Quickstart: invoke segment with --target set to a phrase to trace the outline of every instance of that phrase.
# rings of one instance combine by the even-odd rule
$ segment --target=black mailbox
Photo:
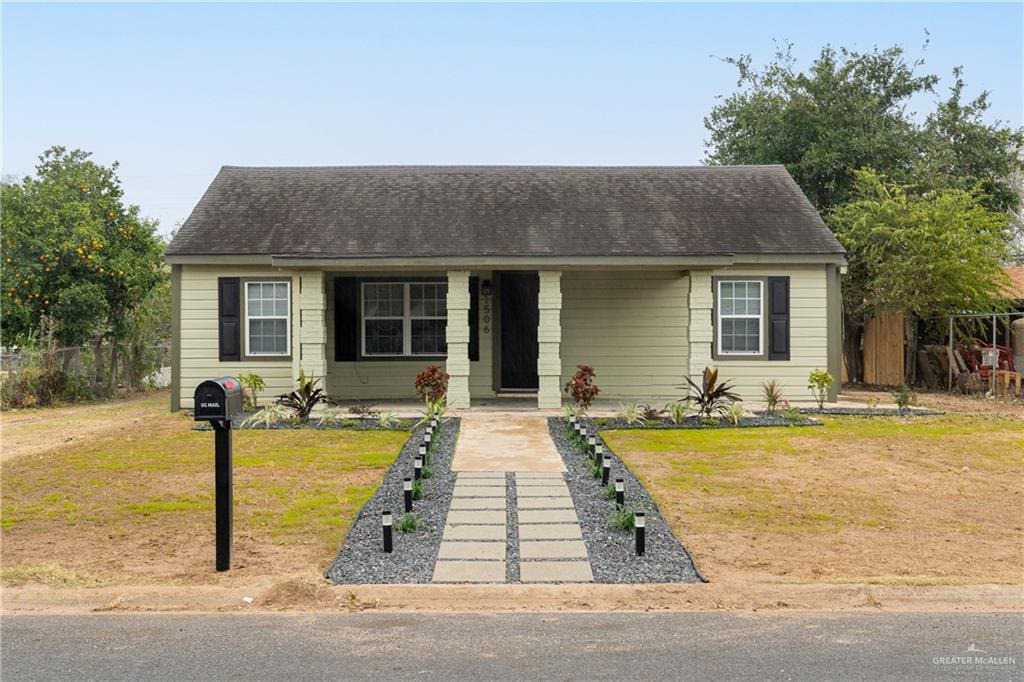
[[[204,381],[197,386],[194,393],[194,420],[199,421],[215,421],[236,419],[243,416],[243,395],[241,386],[239,381],[232,377],[223,377],[218,379]]]

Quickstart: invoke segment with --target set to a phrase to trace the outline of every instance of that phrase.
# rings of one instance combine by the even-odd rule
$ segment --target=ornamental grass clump
[[[578,414],[585,413],[600,392],[599,387],[593,382],[596,374],[592,366],[580,364],[571,380],[565,385],[564,390],[579,410]]]
[[[626,424],[630,426],[644,426],[647,422],[644,412],[638,401],[635,401],[627,406],[620,403],[620,407],[622,412],[622,417]]]
[[[411,513],[407,513],[400,517],[394,525],[395,530],[402,533],[409,533],[418,530],[420,523],[418,515]]]
[[[635,511],[627,507],[621,506],[616,506],[615,510],[610,513],[607,522],[610,529],[626,532],[634,530],[635,526]]]
[[[775,379],[761,383],[762,396],[766,406],[766,412],[770,415],[774,415],[783,399],[782,387]]]
[[[670,421],[674,424],[680,424],[686,419],[687,407],[685,402],[675,402],[675,401],[666,404],[664,411],[668,416]]]

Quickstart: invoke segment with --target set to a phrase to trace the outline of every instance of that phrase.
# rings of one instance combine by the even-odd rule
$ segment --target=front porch
[[[683,396],[683,377],[690,369],[690,274],[677,270],[470,270],[390,272],[298,271],[293,288],[295,308],[293,370],[322,377],[328,392],[344,402],[366,401],[402,409],[422,406],[415,399],[415,376],[430,364],[441,365],[449,375],[448,404],[457,410],[471,407],[497,411],[560,410],[563,386],[579,363],[596,365],[604,399],[666,400]],[[422,298],[424,284],[444,298],[436,305]],[[443,329],[442,346],[431,347],[430,330]]]

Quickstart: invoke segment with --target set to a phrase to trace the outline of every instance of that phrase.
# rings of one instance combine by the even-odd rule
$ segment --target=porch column
[[[714,338],[713,317],[713,279],[710,271],[690,271],[689,276],[689,352],[688,373],[691,379],[700,385],[700,378],[705,367],[713,365],[712,348]]]
[[[326,299],[324,287],[325,278],[323,271],[298,271],[293,275],[292,292],[293,306],[292,381],[298,377],[300,369],[305,371],[307,377],[321,378],[321,387],[326,390]]]
[[[561,404],[561,388],[560,381],[561,371],[560,342],[561,338],[560,317],[562,298],[560,285],[561,271],[540,271],[538,302],[539,314],[538,337],[538,408],[559,408]]]
[[[447,352],[446,371],[449,375],[447,401],[448,407],[459,408],[470,407],[469,376],[470,371],[469,348],[469,310],[470,306],[469,271],[448,271],[447,307],[447,325],[446,330]]]

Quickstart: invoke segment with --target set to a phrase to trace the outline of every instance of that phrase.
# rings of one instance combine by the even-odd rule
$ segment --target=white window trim
[[[717,355],[726,356],[741,356],[754,357],[764,355],[765,332],[764,327],[765,299],[765,286],[763,280],[755,279],[723,279],[717,281],[715,306],[716,314],[716,347]],[[723,316],[728,319],[758,319],[758,351],[725,351],[722,342],[722,287],[723,283],[734,283],[757,284],[760,294],[760,303],[758,315],[744,314],[732,314]]]
[[[427,280],[412,282],[382,281],[360,282],[360,338],[361,356],[368,358],[406,358],[429,357],[447,357],[445,352],[417,353],[412,353],[412,320],[447,320],[447,316],[425,316],[421,315],[413,316],[411,312],[411,304],[410,285],[415,284],[441,284],[441,282]],[[402,353],[368,353],[366,347],[366,320],[387,320],[402,320],[402,331],[403,349]],[[366,316],[365,311],[365,288],[367,284],[376,285],[403,285],[403,316]]]
[[[291,356],[291,282],[286,280],[247,280],[243,282],[245,306],[245,335],[246,357],[273,357],[286,358]],[[269,319],[284,319],[286,323],[286,349],[285,353],[252,352],[250,348],[251,343],[250,330],[252,319],[260,320]],[[286,285],[287,311],[284,316],[276,315],[269,316],[265,315],[254,316],[250,314],[250,309],[248,293],[248,286],[268,284],[278,285],[282,284]]]

